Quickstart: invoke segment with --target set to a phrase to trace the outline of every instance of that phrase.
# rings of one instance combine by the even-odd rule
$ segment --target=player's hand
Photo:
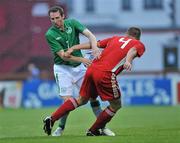
[[[132,67],[132,64],[130,62],[126,61],[123,66],[125,70],[126,69],[127,71],[131,71]]]
[[[87,67],[89,67],[91,65],[92,61],[88,59],[84,58],[82,58],[82,63]]]
[[[66,51],[65,53],[64,51],[64,57],[66,58],[70,58],[71,54],[70,53]]]
[[[92,48],[92,54],[94,57],[94,59],[99,59],[101,57],[101,53],[100,49],[96,47],[97,48]]]
[[[67,55],[71,55],[73,52],[74,51],[73,48],[69,48],[66,52]]]
[[[64,55],[66,58],[70,58],[71,55],[74,50],[73,48],[69,48],[64,54]]]

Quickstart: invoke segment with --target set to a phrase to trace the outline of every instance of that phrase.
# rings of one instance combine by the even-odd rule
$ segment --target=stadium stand
[[[34,17],[32,14],[32,9],[35,4],[39,2],[38,0],[36,1],[22,1],[16,5],[14,4],[15,0],[10,1],[6,1],[4,0],[0,2],[1,6],[0,7],[0,16],[2,16],[0,20],[2,22],[0,32],[0,41],[1,45],[0,52],[0,58],[1,64],[0,71],[1,75],[6,74],[10,74],[18,72],[24,69],[27,64],[34,59],[41,58],[43,59],[47,58],[47,59],[51,56],[48,48],[44,38],[44,34],[47,29],[49,25],[47,15],[43,17]],[[45,0],[42,2],[47,2],[48,5],[52,5],[54,4],[54,0],[51,1]]]

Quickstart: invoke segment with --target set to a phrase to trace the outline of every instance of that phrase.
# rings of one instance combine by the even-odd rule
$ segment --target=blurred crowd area
[[[180,1],[176,0],[139,0],[137,4],[135,0],[57,0],[0,0],[0,62],[1,63],[0,70],[0,80],[21,80],[28,79],[30,72],[28,67],[32,64],[39,70],[38,75],[41,78],[47,78],[52,79],[53,77],[52,73],[53,63],[53,59],[48,46],[45,40],[44,34],[51,25],[48,15],[48,8],[54,5],[59,5],[63,7],[67,18],[75,18],[88,27],[96,36],[97,40],[116,35],[123,34],[128,27],[133,26],[137,26],[141,27],[143,31],[142,40],[146,47],[146,52],[142,59],[137,63],[133,63],[133,70],[132,74],[165,74],[170,72],[179,75],[180,63]],[[81,38],[81,42],[84,42],[88,39]]]

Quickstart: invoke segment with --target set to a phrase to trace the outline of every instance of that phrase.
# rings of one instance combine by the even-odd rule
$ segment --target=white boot
[[[115,136],[115,133],[111,131],[111,130],[107,128],[103,128],[102,130],[101,128],[102,135],[109,136]]]
[[[58,127],[52,134],[52,136],[61,136],[63,132],[63,129],[60,127]]]

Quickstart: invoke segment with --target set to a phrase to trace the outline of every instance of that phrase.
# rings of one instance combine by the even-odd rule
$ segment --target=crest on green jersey
[[[67,34],[71,34],[72,32],[72,28],[71,27],[67,27],[66,32]]]

